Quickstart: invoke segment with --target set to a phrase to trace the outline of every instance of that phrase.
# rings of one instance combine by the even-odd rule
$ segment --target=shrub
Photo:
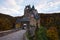
[[[45,28],[42,26],[41,25],[37,32],[37,40],[48,40],[47,37],[46,32],[46,28]]]

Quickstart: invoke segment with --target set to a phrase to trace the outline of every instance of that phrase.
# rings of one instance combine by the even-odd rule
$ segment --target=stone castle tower
[[[35,26],[36,26],[36,21],[34,17],[34,13],[36,15],[38,13],[33,4],[32,8],[30,5],[27,5],[24,10],[24,17],[28,17],[30,20],[30,25]]]
[[[30,15],[30,9],[31,9],[30,5],[29,5],[25,7],[24,11],[24,15],[25,17],[29,17]]]

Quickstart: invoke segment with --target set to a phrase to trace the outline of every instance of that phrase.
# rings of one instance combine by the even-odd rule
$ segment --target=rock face
[[[13,28],[13,25],[15,21],[15,20],[16,19],[11,16],[0,13],[0,31],[4,30],[8,30]]]

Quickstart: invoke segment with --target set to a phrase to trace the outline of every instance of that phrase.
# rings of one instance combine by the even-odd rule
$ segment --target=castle
[[[28,24],[32,26],[36,26],[36,22],[39,23],[37,25],[40,26],[40,18],[37,18],[41,16],[37,15],[38,13],[33,4],[32,8],[30,5],[27,5],[24,10],[24,14],[23,17],[19,18],[18,18],[16,22],[17,26],[24,26],[22,25],[27,24],[28,26]]]
[[[40,25],[46,27],[48,30],[50,27],[54,27],[59,28],[58,30],[60,30],[60,18],[60,13],[54,13],[48,14],[50,13],[46,14],[42,13],[38,13],[36,9],[35,9],[33,5],[31,9],[30,5],[27,5],[24,10],[24,15],[18,18],[17,17],[16,23],[16,27],[24,26],[22,25],[24,24],[28,24],[32,26],[36,26],[36,22],[38,23],[38,27],[40,27]],[[35,13],[37,16],[37,13],[39,17],[37,21],[36,20],[36,18],[34,16]]]

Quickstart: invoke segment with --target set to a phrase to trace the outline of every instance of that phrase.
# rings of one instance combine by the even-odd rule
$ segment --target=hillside
[[[51,14],[40,14],[40,25],[41,25],[46,28],[47,28],[48,32],[47,30],[48,34],[51,33],[51,35],[54,35],[56,36],[56,34],[59,35],[59,39],[60,37],[60,13],[55,13]],[[52,30],[53,30],[53,31],[52,32]],[[49,31],[50,31],[50,32],[49,33]],[[52,37],[53,36],[51,36],[51,37]]]
[[[55,27],[59,26],[60,22],[60,13],[54,13],[52,14],[40,14],[40,21],[42,26],[48,27],[49,25],[49,27],[52,26],[57,26]]]
[[[0,13],[0,31],[3,30],[8,30],[13,28],[13,25],[15,21],[15,20],[16,19],[11,16]]]

